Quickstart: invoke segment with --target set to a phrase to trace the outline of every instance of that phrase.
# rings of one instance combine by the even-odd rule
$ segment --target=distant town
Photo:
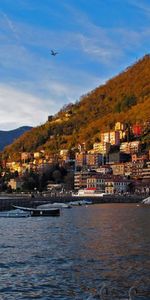
[[[77,149],[72,149],[71,153],[68,149],[60,149],[60,153],[48,153],[43,150],[31,153],[22,151],[19,155],[19,160],[17,152],[17,159],[12,161],[11,158],[5,159],[1,156],[0,185],[0,191],[9,193],[16,192],[23,192],[42,193],[43,191],[49,193],[77,193],[82,190],[91,195],[98,193],[128,195],[126,194],[150,195],[150,151],[140,139],[141,134],[150,127],[150,122],[143,123],[143,125],[139,124],[132,125],[116,122],[113,130],[100,133],[100,141],[95,142],[91,150],[86,150],[86,143],[79,144]]]

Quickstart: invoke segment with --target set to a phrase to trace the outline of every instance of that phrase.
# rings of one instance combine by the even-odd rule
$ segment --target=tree
[[[52,175],[53,178],[55,183],[60,183],[62,179],[62,176],[60,170],[55,170]]]
[[[24,182],[22,187],[23,189],[24,190],[29,191],[33,191],[36,186],[36,182],[35,181],[32,177],[28,177]]]
[[[74,188],[74,174],[70,172],[65,176],[64,181],[66,190],[73,190]]]

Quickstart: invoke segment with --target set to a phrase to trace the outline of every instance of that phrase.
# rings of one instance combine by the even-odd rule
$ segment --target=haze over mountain
[[[25,133],[10,146],[6,147],[5,154],[18,152],[24,149],[24,151],[33,151],[41,149],[51,152],[56,152],[60,149],[72,149],[82,142],[86,142],[89,149],[94,141],[100,138],[100,132],[109,130],[114,128],[115,122],[119,121],[132,124],[139,123],[139,124],[149,120],[150,104],[150,55],[148,54],[131,66],[115,77],[111,79],[103,85],[83,96],[74,104],[71,103],[61,109],[56,115],[49,119],[46,123],[31,130]],[[142,138],[149,139],[149,132]]]
[[[24,133],[32,128],[33,127],[27,126],[22,126],[22,127],[12,130],[8,131],[0,130],[0,150],[3,150],[5,146],[6,146],[14,142],[14,140],[21,136]]]

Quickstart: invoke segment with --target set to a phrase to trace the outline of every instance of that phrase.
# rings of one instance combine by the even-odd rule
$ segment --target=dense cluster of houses
[[[74,189],[77,190],[82,188],[91,189],[95,189],[107,193],[133,193],[131,192],[150,194],[150,149],[143,148],[143,144],[141,143],[140,138],[143,128],[139,125],[134,125],[132,128],[117,121],[114,130],[102,133],[99,140],[93,144],[93,148],[87,151],[85,143],[80,144],[76,150],[73,158],[70,157],[68,149],[61,149],[59,153],[55,154],[48,153],[43,150],[38,152],[30,153],[24,152],[20,153],[20,159],[17,161],[3,161],[3,170],[8,169],[12,172],[17,171],[20,177],[11,179],[9,183],[14,190],[21,186],[21,175],[27,170],[33,170],[37,172],[44,172],[45,169],[57,163],[67,167],[69,171],[74,173]],[[73,166],[71,169],[69,165]]]

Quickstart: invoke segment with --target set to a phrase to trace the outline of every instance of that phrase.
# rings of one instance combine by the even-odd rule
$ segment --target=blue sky
[[[0,130],[9,130],[20,126],[27,125],[36,126],[43,123],[47,120],[48,115],[55,114],[63,105],[80,99],[80,97],[96,87],[102,84],[121,71],[149,52],[150,44],[150,0],[30,0],[0,0]],[[60,53],[53,58],[50,53],[50,49],[54,49]]]

